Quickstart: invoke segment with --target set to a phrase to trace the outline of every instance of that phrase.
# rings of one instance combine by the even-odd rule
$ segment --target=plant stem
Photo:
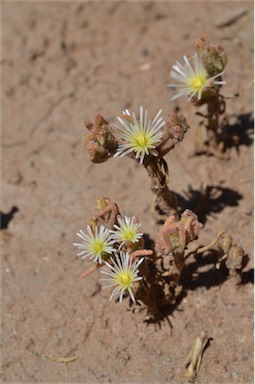
[[[152,207],[155,213],[157,213],[159,219],[163,219],[163,216],[175,215],[177,219],[179,216],[178,205],[176,197],[169,189],[167,185],[168,179],[168,169],[167,164],[163,158],[159,157],[150,156],[151,161],[144,165],[151,179],[151,188],[152,192],[156,195],[155,200]]]

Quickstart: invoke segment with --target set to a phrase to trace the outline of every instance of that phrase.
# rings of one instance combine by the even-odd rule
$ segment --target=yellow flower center
[[[102,253],[103,249],[104,251],[105,245],[103,241],[98,241],[100,240],[96,241],[93,244],[93,251],[96,253]]]
[[[190,87],[196,90],[201,90],[199,89],[203,88],[206,83],[207,78],[205,77],[207,76],[201,75],[195,75],[195,76],[191,78],[189,84],[190,82]]]
[[[148,137],[146,137],[146,135],[142,133],[138,134],[135,138],[135,144],[139,147],[144,148],[148,146]]]
[[[117,276],[118,284],[119,286],[126,287],[132,286],[133,278],[133,276],[131,272],[127,270],[128,271],[123,271]]]
[[[131,229],[127,229],[129,230],[125,230],[123,234],[123,237],[127,240],[132,241],[134,237],[135,234],[133,230]]]

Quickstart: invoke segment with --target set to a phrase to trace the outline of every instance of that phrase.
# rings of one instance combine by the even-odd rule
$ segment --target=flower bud
[[[227,63],[227,57],[226,53],[223,48],[223,47],[218,44],[212,44],[207,42],[204,35],[203,35],[199,37],[201,38],[195,40],[195,49],[198,54],[202,59],[202,61],[209,75],[210,76],[214,76],[222,72],[223,72],[224,69]]]
[[[100,163],[104,162],[109,158],[113,156],[118,146],[117,142],[115,138],[112,134],[109,124],[100,114],[97,114],[95,119],[94,126],[92,122],[88,121],[85,122],[85,125],[89,131],[91,132],[84,137],[84,143],[86,148],[90,155],[92,162],[96,163]]]
[[[226,263],[227,268],[231,270],[238,270],[242,268],[244,253],[244,251],[241,246],[237,245],[235,245],[230,249]]]
[[[202,228],[203,225],[198,221],[198,218],[196,214],[190,210],[188,209],[186,209],[183,213],[181,218],[181,222],[183,225],[185,229],[187,242],[186,244],[188,244],[188,243],[196,238],[197,238],[200,228]]]
[[[223,234],[225,235],[221,237],[219,241],[219,246],[223,253],[224,254],[228,253],[232,245],[232,236],[228,234]]]
[[[183,114],[178,114],[174,112],[170,112],[169,117],[166,121],[165,123],[162,140],[157,149],[161,156],[163,156],[171,150],[175,145],[176,144],[182,141],[187,130],[188,130],[189,126],[186,119]]]

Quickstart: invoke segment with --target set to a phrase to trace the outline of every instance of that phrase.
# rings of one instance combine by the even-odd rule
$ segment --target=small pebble
[[[232,375],[233,379],[237,379],[239,377],[238,373],[234,372],[232,372]]]

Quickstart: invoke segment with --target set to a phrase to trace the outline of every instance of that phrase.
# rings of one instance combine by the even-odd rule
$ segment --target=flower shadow
[[[178,201],[182,211],[189,209],[198,215],[199,221],[203,224],[205,224],[208,216],[214,216],[221,211],[227,206],[235,207],[238,206],[238,202],[242,199],[242,195],[238,192],[232,189],[220,186],[209,186],[207,185],[199,190],[194,189],[189,184],[188,191],[183,194],[184,195],[177,194]]]
[[[186,292],[195,290],[203,287],[207,289],[223,284],[230,277],[229,272],[225,265],[221,265],[220,269],[217,269],[216,266],[218,259],[218,252],[215,250],[210,250],[204,255],[197,255],[194,261],[184,267],[182,275],[182,281]],[[254,284],[253,268],[248,271],[242,273],[242,277],[240,283],[236,286],[244,285],[250,283]],[[247,254],[244,256],[242,268],[246,267],[249,260],[249,256]]]
[[[189,291],[201,290],[200,291],[208,290],[213,287],[222,285],[231,277],[228,270],[225,265],[221,265],[220,269],[215,268],[218,261],[218,254],[217,250],[210,250],[204,255],[197,255],[192,262],[184,266],[182,273],[180,283],[184,287],[181,293],[177,298],[176,303],[167,303],[160,306],[160,315],[157,319],[152,316],[145,318],[144,322],[148,324],[153,324],[160,329],[165,321],[168,323],[171,329],[173,329],[173,325],[171,321],[176,311],[182,311],[181,304],[184,298],[188,295]],[[236,284],[236,288],[249,283],[254,284],[254,270],[253,268],[242,273],[240,282]],[[243,269],[247,266],[249,259],[248,255],[245,255],[243,262]],[[164,295],[163,290],[158,292],[158,299],[161,303],[163,302],[162,297]]]
[[[254,122],[254,118],[252,112],[249,113],[241,114],[236,117],[235,115],[224,118],[222,125],[222,136],[224,141],[225,149],[229,149],[235,147],[238,154],[240,145],[246,146],[250,146],[253,142]],[[235,120],[231,125],[230,120],[233,116]]]

